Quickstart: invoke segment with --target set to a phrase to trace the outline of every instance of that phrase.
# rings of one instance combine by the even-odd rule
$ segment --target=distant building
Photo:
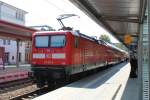
[[[3,20],[11,22],[16,24],[25,25],[25,14],[28,12],[25,11],[10,5],[1,1],[0,2],[0,19]]]
[[[10,5],[1,1],[0,2],[0,20],[2,20],[17,24],[21,25],[25,25],[25,15],[27,12],[23,10]],[[5,64],[16,64],[16,53],[17,49],[16,42],[17,41],[11,40],[0,39],[0,47],[5,47],[5,51],[4,58]],[[27,62],[25,57],[26,53],[26,43],[22,42],[21,44],[20,42],[19,53],[19,62],[22,63],[28,63],[28,60]]]
[[[5,49],[4,60],[5,64],[16,64],[16,53],[17,49],[16,42],[17,41],[9,40],[0,39],[0,47],[5,47]],[[21,63],[25,63],[25,43],[21,42],[23,43],[20,43],[19,52],[19,62]]]
[[[37,26],[30,26],[31,28],[41,31],[56,31],[53,27],[46,25],[39,25]]]

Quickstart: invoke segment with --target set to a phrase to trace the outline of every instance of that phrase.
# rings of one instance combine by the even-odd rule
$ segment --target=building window
[[[7,44],[10,45],[11,41],[9,40],[7,40]]]
[[[16,19],[24,21],[22,20],[24,20],[23,17],[24,17],[22,12],[16,12]]]
[[[12,60],[14,60],[14,56],[12,56]]]
[[[9,40],[5,40],[4,38],[3,43],[3,45],[10,45],[11,43],[11,41]]]
[[[22,46],[22,42],[19,42],[19,45]]]
[[[19,62],[21,62],[21,53],[19,51]]]
[[[5,63],[9,63],[9,52],[5,52],[4,55],[4,59]]]
[[[29,42],[26,43],[26,48],[31,48],[31,43]]]
[[[3,45],[6,45],[6,40],[3,40]]]

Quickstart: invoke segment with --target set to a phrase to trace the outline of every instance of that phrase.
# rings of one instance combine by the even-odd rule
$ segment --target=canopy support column
[[[149,84],[148,85],[150,84],[150,60],[149,62],[150,58],[150,0],[146,0],[148,1],[148,8],[147,6],[148,10],[147,8],[148,12],[147,10],[148,14],[147,16],[148,24],[148,61],[147,59],[148,63],[147,61],[148,65],[148,72],[149,80]],[[149,93],[148,96],[149,94],[149,100],[150,98],[150,91]],[[149,90],[150,90],[150,87],[148,86]]]
[[[19,44],[20,40],[18,38],[16,41],[17,46],[16,59],[16,67],[19,67]]]

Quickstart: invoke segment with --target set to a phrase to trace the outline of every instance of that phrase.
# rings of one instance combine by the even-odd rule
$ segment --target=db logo
[[[46,58],[51,58],[53,56],[50,54],[46,54]]]

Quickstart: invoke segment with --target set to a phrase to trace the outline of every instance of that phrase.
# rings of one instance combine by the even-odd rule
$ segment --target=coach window
[[[74,47],[77,48],[78,47],[78,43],[79,39],[76,35],[75,37],[75,42]]]

